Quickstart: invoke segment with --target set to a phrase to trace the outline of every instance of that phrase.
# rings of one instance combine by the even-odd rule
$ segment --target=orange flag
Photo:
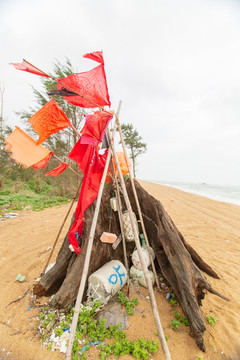
[[[121,171],[123,176],[127,175],[129,172],[128,167],[125,156],[123,152],[117,152],[117,156]],[[115,161],[116,160],[113,160],[114,166],[114,170],[116,174],[117,177],[119,177],[118,171],[117,168]],[[106,185],[107,184],[111,181],[111,178],[108,174],[105,181]],[[130,170],[132,169],[132,165],[130,160],[128,157],[128,161],[130,166]],[[112,173],[109,167],[108,172]]]
[[[43,142],[51,135],[58,132],[58,131],[67,127],[70,125],[70,122],[65,114],[55,101],[52,99],[32,116],[29,121],[35,131],[39,134],[39,138],[36,144],[40,144]]]
[[[25,169],[35,164],[43,159],[49,155],[50,151],[41,145],[37,145],[35,140],[31,138],[31,137],[18,127],[5,139],[6,146],[4,150],[12,153],[11,158],[13,158],[17,163],[21,164]]]

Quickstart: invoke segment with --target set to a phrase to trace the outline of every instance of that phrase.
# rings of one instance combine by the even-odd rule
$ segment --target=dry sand
[[[164,333],[168,335],[168,345],[173,360],[197,360],[201,357],[205,360],[240,360],[240,289],[239,282],[240,266],[239,262],[240,246],[240,206],[219,202],[195,195],[189,194],[173,188],[145,182],[141,182],[145,189],[155,197],[161,201],[178,228],[193,247],[214,270],[220,275],[221,279],[217,280],[205,275],[216,290],[230,298],[232,302],[226,302],[210,293],[205,296],[201,310],[205,320],[207,315],[215,316],[217,322],[211,325],[206,322],[206,331],[204,336],[207,352],[203,353],[199,350],[190,334],[189,329],[181,325],[177,331],[172,330],[169,326],[173,317],[173,310],[165,299],[166,294],[160,293],[156,295],[161,320],[164,329]],[[39,309],[31,307],[31,291],[35,280],[43,269],[49,254],[48,248],[52,245],[69,205],[47,209],[41,212],[21,211],[18,217],[0,222],[0,263],[1,269],[0,286],[1,290],[0,303],[0,359],[27,360],[64,359],[64,355],[57,352],[51,352],[41,348],[39,337],[35,336],[36,318],[39,313]],[[130,320],[130,327],[127,333],[131,340],[141,337],[156,339],[154,323],[146,290],[142,290],[139,296],[140,302],[134,315]],[[58,252],[69,225],[69,220],[63,231],[55,253],[55,257]],[[15,281],[15,276],[20,273],[26,276],[26,281],[22,283]],[[157,354],[149,359],[165,359],[160,349]],[[97,358],[94,352],[88,357],[92,359]],[[122,360],[133,359],[129,356],[123,356]],[[41,298],[40,303],[46,302],[48,298]],[[182,311],[177,306],[176,311]],[[19,301],[13,302],[23,296]]]

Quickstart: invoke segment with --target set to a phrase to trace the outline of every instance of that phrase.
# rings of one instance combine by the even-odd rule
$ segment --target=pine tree
[[[147,148],[147,144],[141,141],[144,139],[139,135],[139,134],[138,130],[133,128],[133,124],[122,124],[121,126],[124,140],[126,147],[130,149],[130,157],[132,161],[133,167],[133,171],[134,179],[136,176],[136,158],[140,155],[146,152]]]

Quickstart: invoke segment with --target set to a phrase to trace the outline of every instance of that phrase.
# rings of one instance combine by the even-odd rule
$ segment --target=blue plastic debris
[[[31,308],[30,305],[27,309],[28,310],[32,309]]]
[[[86,345],[79,351],[80,355],[81,355],[83,351],[85,351],[87,346],[94,345],[99,345],[97,344],[104,345],[104,342],[101,343],[98,341],[89,343]]]

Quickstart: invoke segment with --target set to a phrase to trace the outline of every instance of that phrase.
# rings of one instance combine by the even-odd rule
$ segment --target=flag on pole
[[[84,221],[85,212],[87,209],[94,201],[97,198],[104,169],[108,152],[107,149],[103,155],[98,154],[97,144],[96,146],[86,145],[81,145],[80,143],[80,147],[87,147],[89,150],[88,155],[88,161],[85,167],[84,177],[75,214],[75,219],[73,224],[68,234],[70,244],[71,244],[78,255],[81,250],[78,243],[76,233],[80,236],[82,236]]]
[[[69,155],[68,154],[68,158],[78,163],[79,164],[79,168],[85,175],[87,167],[88,166],[89,158],[92,157],[92,146],[90,146],[87,144],[81,144],[79,139],[72,149]]]
[[[39,169],[45,169],[46,166],[50,160],[53,154],[51,151],[44,159],[40,161],[33,165],[32,166],[33,168],[38,170]]]
[[[63,91],[67,88],[68,90],[75,91],[82,96],[64,96],[64,99],[71,104],[85,108],[91,108],[102,107],[106,105],[110,106],[111,104],[108,91],[105,73],[104,67],[103,63],[89,71],[81,73],[76,73],[72,74],[65,78],[57,79],[57,86],[59,90]]]
[[[50,135],[56,133],[62,129],[67,128],[70,124],[70,122],[65,114],[55,101],[52,99],[39,110],[30,118],[29,122],[32,126],[35,131],[39,134],[39,138],[37,144],[44,142]]]
[[[64,162],[60,164],[60,165],[49,172],[44,175],[46,176],[54,176],[56,177],[62,173],[69,165],[69,164]]]
[[[118,160],[122,175],[124,176],[128,174],[129,172],[128,165],[129,164],[130,171],[132,169],[132,165],[131,161],[127,156],[127,161],[126,160],[124,152],[116,152]],[[113,170],[117,178],[119,175],[116,164],[114,158],[113,160]],[[107,184],[111,181],[111,177],[107,174],[105,182],[105,184]],[[108,172],[111,173],[111,169],[109,167]],[[128,161],[128,163],[126,162]]]
[[[95,51],[95,52],[84,54],[86,55],[83,55],[84,58],[88,58],[95,61],[100,63],[103,64],[104,64],[104,60],[103,58],[102,51]]]
[[[94,145],[99,143],[103,141],[103,138],[110,121],[113,117],[113,113],[108,111],[102,110],[104,111],[97,111],[92,115],[85,115],[86,121],[84,126],[82,130],[81,131],[82,135],[80,141],[83,144],[90,144]]]
[[[50,150],[47,149],[41,145],[37,145],[36,141],[18,127],[5,139],[6,146],[5,147],[5,151],[12,152],[11,156],[17,163],[21,164],[25,169],[39,162],[43,159],[50,154]]]
[[[50,76],[46,74],[32,65],[27,62],[24,59],[22,63],[9,63],[9,64],[14,66],[17,70],[25,71],[30,73],[49,78]]]

